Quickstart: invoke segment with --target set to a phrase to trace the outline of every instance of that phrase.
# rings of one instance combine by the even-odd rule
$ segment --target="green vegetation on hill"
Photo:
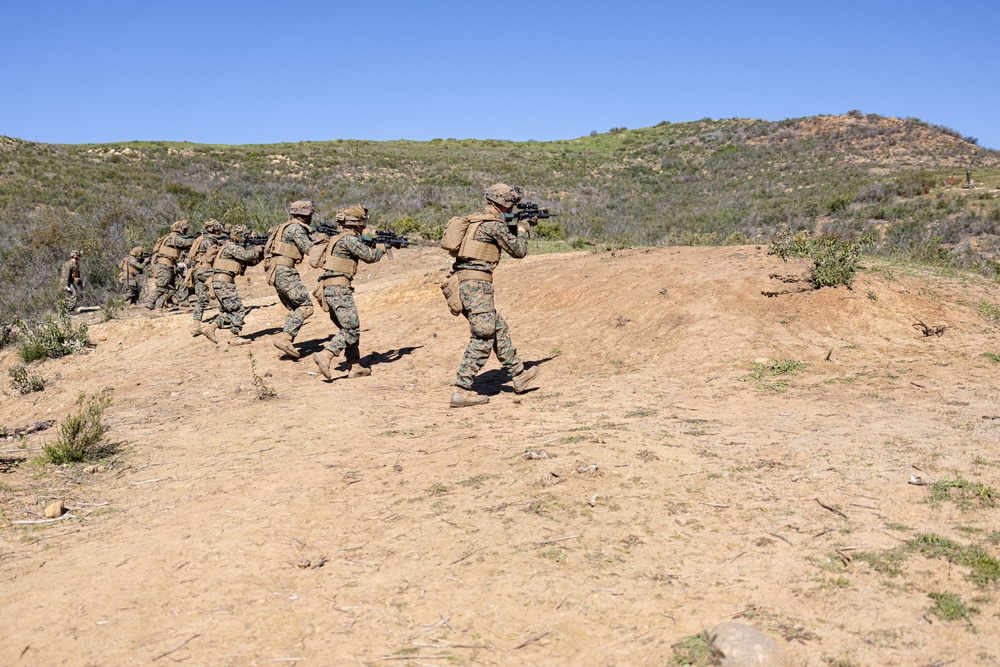
[[[483,186],[500,180],[524,186],[529,199],[556,210],[567,238],[627,244],[677,244],[768,243],[778,230],[877,235],[877,251],[963,265],[996,274],[1000,207],[995,188],[1000,177],[1000,153],[984,149],[953,131],[911,119],[894,119],[852,112],[843,116],[819,116],[775,122],[743,119],[705,120],[599,134],[565,141],[519,143],[475,140],[302,142],[292,144],[229,146],[152,142],[94,145],[50,145],[0,138],[0,324],[17,315],[33,318],[56,303],[58,268],[73,247],[84,250],[85,303],[101,304],[116,287],[117,263],[133,244],[150,245],[177,218],[199,224],[208,217],[250,224],[259,233],[285,218],[286,203],[303,197],[317,200],[319,220],[331,220],[335,209],[358,202],[374,210],[376,223],[434,237],[448,218],[480,206]],[[961,190],[967,167],[984,188]]]

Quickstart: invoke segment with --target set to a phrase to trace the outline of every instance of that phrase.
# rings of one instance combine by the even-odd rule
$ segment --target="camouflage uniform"
[[[245,247],[233,241],[224,244],[215,261],[212,288],[219,302],[220,313],[210,322],[211,327],[203,332],[212,342],[217,342],[214,336],[214,329],[223,327],[227,321],[234,336],[238,338],[243,328],[246,314],[246,309],[241,300],[234,283],[221,280],[222,275],[233,278],[242,273],[246,266],[258,265],[262,258],[261,249],[257,247]],[[220,263],[235,262],[241,266],[237,272],[220,269]],[[250,341],[246,339],[238,339],[234,344],[243,344]],[[233,238],[240,239],[235,229]]]
[[[190,257],[192,266],[190,270],[192,274],[189,282],[193,283],[196,300],[192,314],[194,322],[201,322],[205,311],[210,303],[210,296],[207,282],[214,273],[209,258],[213,260],[217,252],[213,251],[223,242],[219,239],[218,232],[209,231],[210,221],[206,223],[206,231],[192,243],[192,249],[197,243],[197,249],[194,255]]]
[[[340,331],[323,347],[337,357],[344,350],[346,361],[351,364],[359,363],[360,359],[359,345],[360,335],[360,321],[353,295],[354,288],[350,286],[332,285],[324,288],[323,294],[329,308],[330,319]],[[358,233],[347,232],[339,240],[329,254],[346,259],[358,259],[367,263],[378,262],[384,255],[384,250],[379,247],[369,247],[363,243]],[[320,281],[335,277],[353,277],[339,271],[324,271],[319,277]]]
[[[139,301],[141,290],[141,284],[140,277],[147,266],[146,262],[141,261],[142,256],[144,249],[141,247],[136,247],[120,262],[119,267],[121,270],[119,277],[119,282],[122,286],[122,292],[129,304],[134,305]]]
[[[511,340],[507,324],[502,316],[495,310],[493,284],[484,280],[462,280],[459,292],[463,308],[463,313],[469,321],[471,337],[457,372],[455,386],[465,390],[471,389],[475,377],[489,359],[491,351],[495,352],[504,369],[512,378],[522,374],[524,367]],[[510,233],[502,214],[498,214],[496,219],[483,222],[475,232],[473,239],[480,242],[492,243],[515,258],[524,258],[528,251],[528,239]],[[458,257],[453,265],[453,271],[471,270],[493,274],[498,262]]]
[[[66,292],[63,300],[68,311],[74,311],[78,301],[78,297],[82,289],[82,282],[79,267],[79,259],[80,253],[75,251],[71,254],[71,258],[62,265],[60,284],[62,290]]]
[[[291,219],[278,228],[274,229],[266,247],[265,269],[272,264],[269,280],[276,290],[282,305],[290,312],[286,317],[282,333],[277,336],[273,344],[291,358],[297,359],[301,356],[292,343],[306,320],[313,314],[314,309],[309,291],[303,283],[296,267],[314,244],[311,238],[309,224],[314,208],[312,201],[300,200],[290,204]]]
[[[176,259],[158,253],[154,260],[154,270],[155,288],[146,306],[150,310],[164,305],[174,288]],[[186,221],[179,221],[171,226],[171,233],[164,238],[160,247],[173,249],[179,257],[182,252],[190,248],[195,240],[185,235],[188,227]]]

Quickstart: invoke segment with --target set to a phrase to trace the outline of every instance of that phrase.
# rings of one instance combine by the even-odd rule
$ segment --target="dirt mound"
[[[792,664],[998,664],[1000,653],[983,639],[1000,634],[995,581],[970,580],[974,567],[938,544],[938,551],[919,550],[933,536],[1000,558],[997,514],[987,489],[999,485],[996,323],[983,318],[1000,299],[996,284],[879,264],[850,289],[809,290],[798,264],[783,264],[760,247],[634,249],[505,260],[496,274],[497,302],[522,357],[541,368],[539,389],[517,397],[493,359],[477,382],[491,400],[481,411],[446,407],[453,375],[469,334],[465,320],[449,315],[436,286],[448,257],[429,247],[399,253],[394,261],[363,268],[357,289],[363,352],[374,373],[324,382],[310,359],[282,360],[267,336],[280,330],[284,311],[257,271],[239,286],[253,307],[245,331],[260,380],[278,397],[259,401],[247,349],[217,346],[189,335],[189,314],[126,318],[92,325],[90,354],[47,362],[34,370],[48,382],[45,392],[0,398],[2,427],[63,418],[81,393],[111,387],[115,403],[106,412],[119,453],[95,467],[37,467],[30,463],[52,431],[0,442],[0,664],[667,664],[676,642],[726,620],[739,619],[768,633],[798,661]],[[942,621],[931,594],[953,594],[970,607],[969,620]],[[334,329],[319,310],[296,342],[314,352]],[[59,499],[70,509],[67,519],[15,525]],[[962,480],[979,495],[958,497],[959,486],[924,487],[911,481]],[[953,500],[930,502],[932,489],[953,488]],[[13,351],[0,352],[0,372],[17,363]],[[947,327],[926,337],[913,323]]]

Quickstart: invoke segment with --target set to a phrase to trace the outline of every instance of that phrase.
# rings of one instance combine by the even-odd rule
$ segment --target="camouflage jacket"
[[[255,246],[245,247],[233,241],[229,241],[224,244],[218,255],[217,260],[234,260],[243,265],[240,274],[242,274],[246,266],[253,266],[259,263],[263,259],[262,248]]]
[[[511,257],[519,259],[525,257],[528,252],[528,240],[526,236],[519,236],[511,233],[505,220],[500,216],[493,220],[489,220],[481,223],[473,236],[474,240],[487,243],[491,243],[508,253]],[[471,270],[492,273],[499,263],[459,257],[454,261],[452,271]],[[483,212],[492,212],[488,206]]]
[[[279,240],[285,243],[294,245],[302,254],[304,258],[312,246],[313,242],[310,236],[310,229],[304,224],[295,219],[292,224],[288,224],[285,228]]]
[[[373,263],[379,261],[385,253],[381,247],[370,247],[362,241],[359,234],[349,231],[344,233],[330,252],[331,255],[350,260],[358,259],[367,263]],[[326,270],[321,273],[319,280],[337,276],[346,276],[347,274],[341,272]]]
[[[176,248],[179,250],[187,250],[192,246],[194,239],[190,237],[182,235],[176,232],[172,232],[164,238],[163,246]]]
[[[70,259],[61,266],[61,287],[67,287],[73,285],[81,285],[81,280],[78,261],[74,259]]]

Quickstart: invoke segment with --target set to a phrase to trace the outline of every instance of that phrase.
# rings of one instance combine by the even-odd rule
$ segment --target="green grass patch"
[[[943,557],[950,562],[970,569],[968,579],[980,587],[984,587],[1000,579],[1000,561],[993,557],[978,545],[962,546],[949,539],[932,534],[924,534],[905,544],[911,549],[916,551],[929,558]]]
[[[977,504],[983,507],[990,508],[995,507],[998,495],[996,489],[987,485],[974,483],[961,478],[953,479],[946,478],[933,483],[930,487],[930,498],[932,502],[939,502],[950,501],[956,503],[961,509],[967,509]]]
[[[987,352],[980,355],[995,363],[1000,363],[1000,354]]]
[[[948,593],[929,593],[929,597],[934,601],[934,606],[928,611],[942,620],[947,621],[956,621],[961,620],[971,624],[972,616],[977,614],[981,611],[977,607],[966,604],[960,595]]]
[[[668,667],[712,667],[720,664],[722,655],[712,646],[707,629],[701,632],[684,638],[672,645],[673,655],[668,663]]]

